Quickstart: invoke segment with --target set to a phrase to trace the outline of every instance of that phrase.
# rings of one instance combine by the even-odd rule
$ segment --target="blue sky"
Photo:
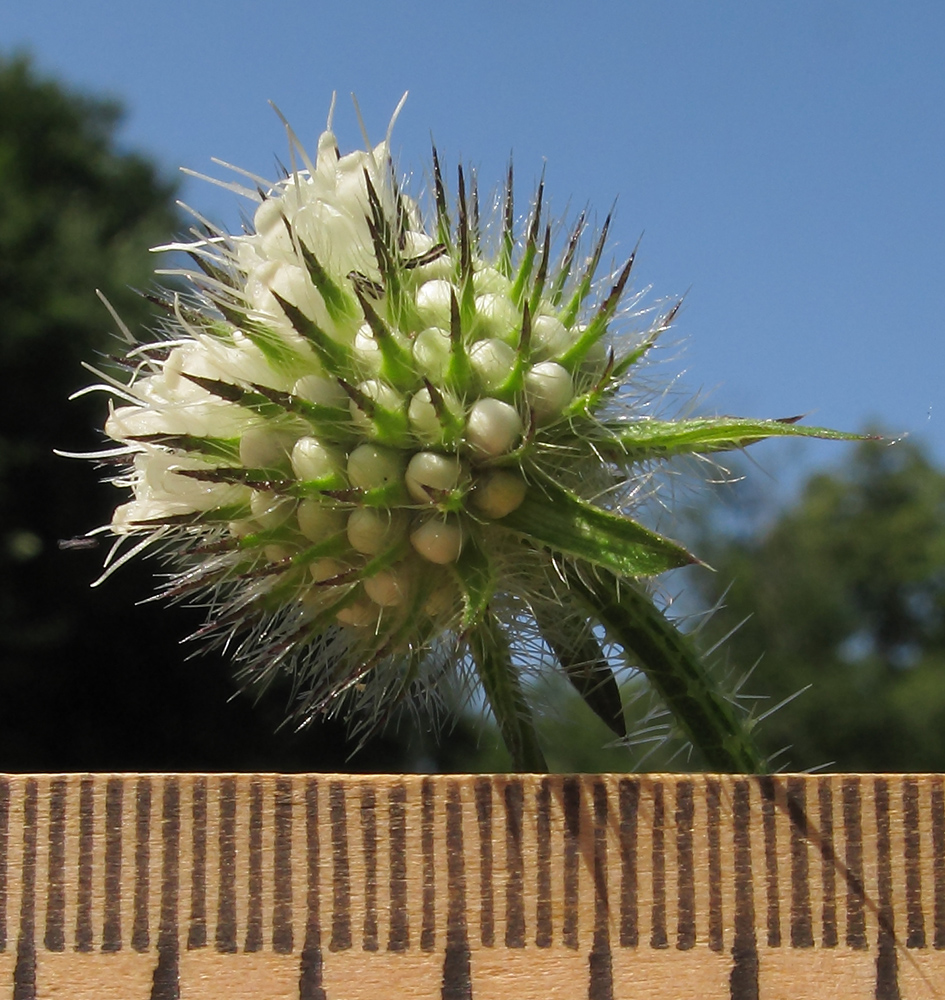
[[[617,197],[613,252],[625,255],[643,234],[636,279],[657,297],[687,296],[677,329],[686,349],[665,367],[716,411],[771,417],[807,412],[813,422],[857,430],[873,419],[890,431],[926,439],[945,463],[945,189],[945,5],[937,3],[796,2],[475,2],[250,3],[243,0],[164,0],[156,5],[113,0],[34,0],[0,5],[0,52],[29,49],[41,70],[82,88],[119,97],[129,109],[121,140],[154,155],[170,173],[180,165],[213,172],[213,155],[269,176],[286,147],[280,124],[266,102],[273,99],[311,144],[324,124],[332,90],[340,95],[334,124],[343,148],[362,144],[348,94],[356,91],[370,134],[379,140],[402,92],[411,91],[393,138],[401,169],[424,176],[431,134],[452,169],[459,158],[478,166],[483,189],[500,178],[513,151],[523,204],[543,166],[555,213],[592,206],[600,220]],[[240,217],[234,196],[188,179],[182,197],[201,211],[234,226]],[[799,462],[834,463],[840,446],[819,443],[800,450]],[[772,445],[757,458],[777,478],[784,452]]]

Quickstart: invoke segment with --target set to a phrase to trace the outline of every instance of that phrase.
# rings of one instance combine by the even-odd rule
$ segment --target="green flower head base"
[[[612,275],[598,276],[609,225],[587,242],[583,215],[558,244],[538,191],[522,228],[515,224],[511,171],[493,224],[481,226],[476,187],[459,170],[452,202],[434,150],[431,219],[398,186],[387,144],[341,156],[330,128],[321,135],[313,161],[289,131],[295,170],[274,184],[255,178],[256,190],[232,185],[257,202],[251,230],[238,236],[206,228],[191,242],[164,248],[189,253],[197,269],[183,272],[192,292],[154,296],[166,315],[159,339],[127,350],[128,381],[105,380],[116,401],[104,429],[119,446],[105,454],[128,462],[115,484],[133,491],[109,525],[116,539],[105,574],[139,551],[158,550],[175,571],[166,595],[197,600],[209,610],[201,635],[231,648],[245,681],[264,685],[283,670],[293,675],[298,721],[341,711],[368,726],[382,724],[401,704],[462,678],[478,677],[517,769],[544,770],[523,673],[546,665],[562,671],[618,736],[626,735],[620,693],[613,671],[615,650],[647,675],[682,730],[716,769],[743,771],[765,766],[751,740],[749,723],[705,670],[691,644],[654,606],[641,581],[694,560],[682,547],[634,522],[628,510],[656,459],[737,448],[776,434],[836,435],[783,422],[723,418],[668,421],[651,418],[626,387],[676,310],[660,315],[641,334],[625,332],[641,315],[624,302],[634,257]]]

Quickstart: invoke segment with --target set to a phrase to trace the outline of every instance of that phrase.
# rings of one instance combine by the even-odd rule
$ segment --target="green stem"
[[[539,745],[531,713],[523,693],[506,638],[499,624],[491,612],[486,612],[469,635],[469,645],[478,673],[504,742],[512,758],[514,771],[532,773],[547,773],[548,768]]]
[[[736,710],[705,666],[689,638],[680,632],[631,581],[622,579],[599,567],[587,567],[583,573],[575,569],[567,570],[568,584],[583,600],[589,609],[644,673],[695,747],[703,756],[709,768],[724,773],[765,773],[768,769],[767,762],[751,735],[751,723]]]

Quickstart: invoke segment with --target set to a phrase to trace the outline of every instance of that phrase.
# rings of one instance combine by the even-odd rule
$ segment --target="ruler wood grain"
[[[240,775],[21,775],[0,777],[0,1000],[382,1000],[386,998],[457,1000],[621,1000],[625,998],[880,998],[945,997],[945,788],[942,775],[848,775],[753,778],[704,775],[459,776]]]

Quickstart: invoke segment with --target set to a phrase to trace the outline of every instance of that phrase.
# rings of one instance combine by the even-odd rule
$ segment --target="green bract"
[[[128,350],[129,380],[112,388],[116,399],[105,428],[130,463],[117,482],[133,492],[109,526],[118,539],[108,570],[142,547],[157,546],[178,572],[167,593],[194,596],[209,608],[204,635],[230,645],[246,680],[264,684],[282,669],[295,677],[299,718],[355,709],[368,724],[383,723],[402,701],[435,689],[449,671],[474,669],[518,768],[543,770],[522,675],[538,664],[560,668],[618,736],[626,735],[613,651],[646,672],[684,732],[718,770],[758,770],[764,766],[742,717],[707,674],[691,644],[655,607],[641,581],[696,560],[679,545],[637,524],[630,515],[633,498],[654,459],[737,448],[774,435],[840,436],[774,421],[652,419],[622,391],[676,312],[671,309],[637,334],[627,328],[640,318],[623,301],[634,257],[612,276],[597,277],[609,225],[586,247],[583,217],[558,244],[543,211],[541,185],[522,230],[514,223],[511,171],[496,225],[481,226],[476,191],[458,171],[455,203],[449,202],[435,151],[431,219],[398,187],[386,144],[341,157],[331,130],[322,133],[313,163],[289,132],[301,166],[282,180],[241,191],[258,202],[251,230],[240,236],[210,231],[168,249],[188,252],[199,270],[185,272],[193,293],[158,298],[167,313],[162,337]]]

